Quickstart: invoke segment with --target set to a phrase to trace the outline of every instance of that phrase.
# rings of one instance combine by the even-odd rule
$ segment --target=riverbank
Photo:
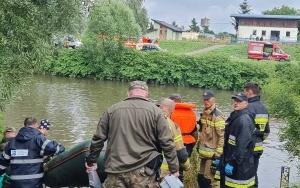
[[[52,124],[49,139],[57,140],[68,148],[86,139],[90,139],[95,132],[97,123],[105,110],[109,106],[126,98],[126,93],[128,89],[128,82],[103,81],[90,79],[70,78],[45,75],[45,76],[38,75],[33,77],[33,82],[23,92],[19,93],[15,100],[10,104],[4,114],[5,116],[4,124],[12,126],[18,129],[22,127],[22,124],[26,116],[33,116],[39,119],[48,118]],[[281,148],[282,143],[279,140],[277,135],[280,126],[284,126],[284,123],[272,120],[270,124],[271,126],[271,133],[265,144],[265,151],[260,162],[259,170],[259,174],[262,187],[271,188],[279,187],[280,175],[280,166],[291,166],[291,171],[290,183],[297,182],[297,160],[290,161],[288,152]],[[149,84],[150,100],[157,103],[164,97],[168,97],[173,93],[180,93],[184,101],[194,103],[199,107],[195,111],[199,114],[202,108],[201,94],[203,93],[203,89],[197,88],[181,87]],[[231,97],[233,91],[215,90],[215,94],[217,99],[217,106],[224,112],[227,118],[232,109],[232,104]]]

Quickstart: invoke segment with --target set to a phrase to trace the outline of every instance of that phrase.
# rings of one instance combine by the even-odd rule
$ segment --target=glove
[[[225,171],[226,175],[232,175],[233,173],[233,166],[231,166],[231,165],[227,163],[225,167]]]
[[[218,167],[220,163],[220,160],[219,159],[215,159],[213,162],[216,167]]]

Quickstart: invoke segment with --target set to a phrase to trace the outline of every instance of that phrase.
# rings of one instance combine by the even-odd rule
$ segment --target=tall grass
[[[198,154],[195,148],[190,159],[191,165],[191,169],[188,171],[184,172],[184,184],[185,188],[198,188],[197,177],[199,167],[198,158]]]

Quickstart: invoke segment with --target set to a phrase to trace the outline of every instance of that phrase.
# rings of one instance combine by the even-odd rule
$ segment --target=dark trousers
[[[184,145],[186,148],[188,155],[189,159],[190,158],[193,151],[193,149],[195,145],[195,143],[190,143],[192,144],[184,144]]]
[[[193,143],[189,144],[184,144],[184,145],[186,148],[188,155],[189,159],[190,158],[193,151],[193,149],[196,143]],[[180,176],[179,174],[179,178],[183,183],[184,179],[184,171],[180,168],[179,167],[179,172]]]
[[[261,154],[262,153],[257,153],[259,154],[255,154],[253,155],[254,161],[255,175],[255,183],[253,187],[254,188],[258,188],[258,178],[257,173],[258,169],[259,161]]]

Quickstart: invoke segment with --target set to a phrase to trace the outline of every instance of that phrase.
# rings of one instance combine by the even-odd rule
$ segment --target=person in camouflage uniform
[[[108,108],[98,123],[96,134],[93,136],[90,148],[90,153],[86,160],[86,168],[87,173],[97,168],[97,160],[106,140],[107,144],[104,164],[105,170],[108,174],[107,178],[102,185],[102,188],[122,187],[127,188],[142,188],[159,187],[156,176],[162,161],[162,151],[168,163],[170,173],[177,177],[179,176],[179,165],[176,152],[176,148],[171,136],[166,117],[162,111],[153,103],[148,100],[148,87],[146,83],[142,81],[134,81],[129,84],[128,98]]]

